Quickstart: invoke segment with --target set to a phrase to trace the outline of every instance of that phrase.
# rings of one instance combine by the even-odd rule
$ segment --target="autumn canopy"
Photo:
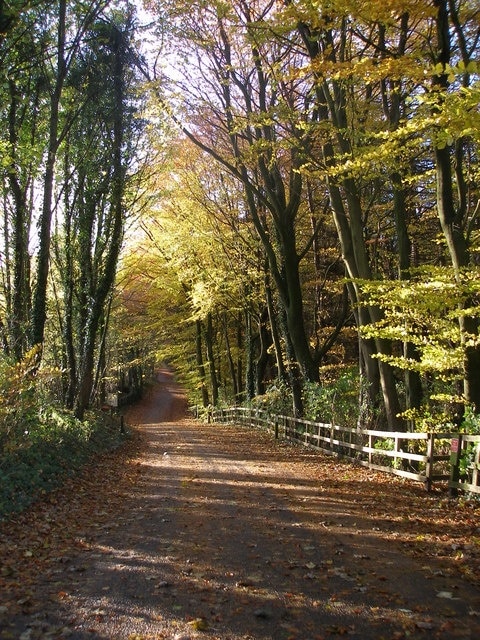
[[[0,453],[13,451],[35,432],[51,429],[53,413],[80,421],[113,394],[135,397],[156,361],[168,360],[189,392],[191,403],[202,407],[246,403],[309,418],[391,430],[446,428],[454,424],[477,428],[480,405],[479,273],[480,11],[475,0],[328,0],[147,1],[141,4],[110,0],[11,1],[0,5],[1,118],[0,141],[1,256],[0,263]]]

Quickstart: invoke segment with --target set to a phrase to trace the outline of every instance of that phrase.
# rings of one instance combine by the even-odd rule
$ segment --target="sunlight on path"
[[[439,640],[480,637],[478,617],[470,613],[480,610],[479,588],[460,581],[450,558],[415,555],[410,520],[401,513],[411,513],[420,495],[414,491],[406,499],[407,485],[398,481],[384,487],[381,476],[337,462],[313,452],[276,442],[264,434],[247,432],[230,426],[207,425],[185,418],[186,400],[167,369],[160,371],[158,381],[140,404],[128,410],[127,421],[138,426],[145,439],[142,455],[130,464],[129,470],[136,480],[114,517],[95,527],[96,512],[91,514],[95,523],[81,537],[81,551],[57,570],[54,600],[32,619],[22,619],[21,640],[49,638],[133,640],[152,639],[286,640],[333,639],[343,635],[355,640],[425,638],[425,633]],[[0,640],[9,638],[7,631],[0,633]]]

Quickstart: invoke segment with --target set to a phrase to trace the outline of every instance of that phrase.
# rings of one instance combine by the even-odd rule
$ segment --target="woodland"
[[[158,362],[168,362],[189,394],[189,403],[207,411],[209,407],[243,404],[292,415],[385,430],[462,430],[480,433],[480,175],[478,153],[480,138],[480,10],[475,0],[146,0],[134,3],[121,0],[1,0],[0,5],[0,203],[0,511],[24,506],[23,483],[44,489],[52,478],[83,460],[92,446],[113,446],[106,434],[105,403],[137,397]]]

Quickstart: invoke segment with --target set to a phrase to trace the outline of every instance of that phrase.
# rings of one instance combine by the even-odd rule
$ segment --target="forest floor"
[[[451,499],[441,490],[428,494],[417,484],[352,465],[304,448],[276,441],[265,433],[227,426],[202,424],[186,417],[186,400],[168,370],[163,370],[144,400],[127,412],[126,419],[134,435],[126,446],[92,461],[84,471],[21,515],[0,524],[0,639],[143,640],[216,640],[329,640],[343,637],[358,639],[480,639],[480,503]]]

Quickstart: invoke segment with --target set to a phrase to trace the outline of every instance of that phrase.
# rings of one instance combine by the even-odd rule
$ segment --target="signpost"
[[[118,408],[118,393],[116,392],[114,393],[108,393],[106,397],[106,403],[109,407],[114,408]]]
[[[449,482],[450,486],[449,492],[452,497],[456,496],[458,493],[458,488],[453,485],[459,482],[459,474],[460,470],[459,468],[460,458],[462,450],[462,437],[460,433],[459,435],[451,440],[450,463],[450,478]]]

